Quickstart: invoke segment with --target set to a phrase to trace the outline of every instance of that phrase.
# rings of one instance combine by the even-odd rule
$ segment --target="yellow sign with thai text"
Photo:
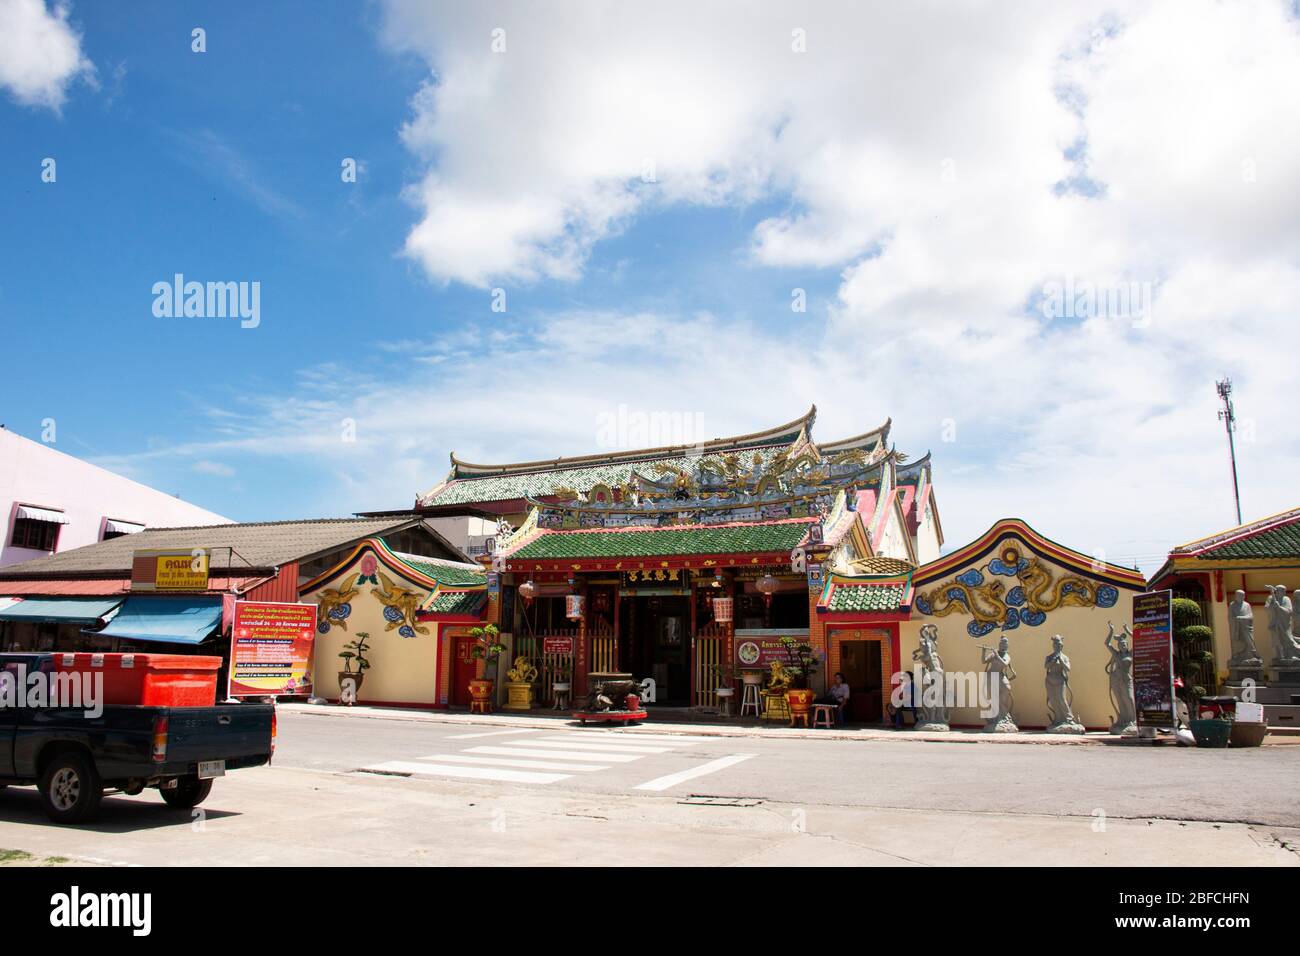
[[[209,555],[206,549],[196,548],[188,550],[160,551],[136,551],[133,557],[132,586],[134,590],[182,591],[203,591],[209,588]]]

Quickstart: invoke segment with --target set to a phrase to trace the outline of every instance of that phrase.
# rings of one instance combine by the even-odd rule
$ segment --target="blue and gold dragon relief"
[[[1110,584],[1098,584],[1078,575],[1056,576],[1035,557],[1025,557],[1018,546],[1009,544],[1001,547],[997,557],[979,569],[969,569],[952,580],[917,596],[914,606],[921,614],[939,617],[955,614],[971,616],[966,631],[977,639],[998,628],[1007,632],[1021,626],[1038,627],[1046,621],[1048,613],[1062,607],[1112,607],[1118,602],[1119,590]]]

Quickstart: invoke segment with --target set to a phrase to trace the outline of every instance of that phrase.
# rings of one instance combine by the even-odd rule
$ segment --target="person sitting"
[[[828,694],[829,702],[836,705],[835,717],[837,725],[844,725],[846,721],[846,713],[851,691],[841,672],[835,672],[833,682]]]

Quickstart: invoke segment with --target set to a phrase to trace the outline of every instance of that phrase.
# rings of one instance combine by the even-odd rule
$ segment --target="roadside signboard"
[[[131,588],[135,591],[206,591],[209,585],[209,553],[205,548],[172,550],[138,550],[133,553],[131,580]]]
[[[1172,591],[1164,590],[1136,595],[1133,600],[1133,666],[1136,713],[1139,732],[1154,733],[1157,727],[1173,731],[1175,724],[1172,645]]]
[[[237,601],[235,605],[231,642],[229,696],[285,696],[308,695],[312,692],[312,661],[317,609],[315,605],[306,604]]]

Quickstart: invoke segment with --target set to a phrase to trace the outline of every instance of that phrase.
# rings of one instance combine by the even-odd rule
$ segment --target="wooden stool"
[[[760,688],[757,684],[745,683],[743,687],[743,696],[739,716],[744,717],[748,708],[752,708],[755,717],[760,717],[762,712],[760,693]]]
[[[470,703],[470,713],[472,714],[476,712],[484,714],[489,713],[490,701],[486,699],[478,700],[472,699]]]
[[[813,727],[825,727],[829,729],[834,727],[834,705],[821,703],[817,703],[812,706],[813,712]]]

